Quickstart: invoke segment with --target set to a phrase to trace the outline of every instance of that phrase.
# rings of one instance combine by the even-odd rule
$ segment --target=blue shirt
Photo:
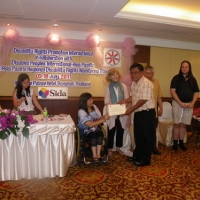
[[[82,109],[81,108],[78,112],[78,125],[80,132],[81,136],[85,136],[87,135],[91,132],[95,132],[101,130],[99,126],[95,126],[90,128],[91,127],[89,127],[84,124],[88,121],[97,121],[99,118],[100,120],[101,114],[98,108],[94,105],[93,104],[94,108],[94,111],[93,111],[88,114]]]

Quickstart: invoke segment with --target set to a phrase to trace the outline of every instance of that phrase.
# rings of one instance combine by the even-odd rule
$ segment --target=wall
[[[174,75],[178,74],[180,67],[180,65],[183,60],[187,60],[191,63],[192,67],[192,70],[193,74],[197,80],[199,86],[200,88],[200,78],[199,74],[200,62],[199,55],[200,57],[200,51],[187,50],[170,48],[155,47],[151,47],[150,56],[150,63],[155,69],[155,76],[159,81],[161,85],[161,87],[163,91],[163,96],[166,97],[171,97],[170,92],[170,82]]]

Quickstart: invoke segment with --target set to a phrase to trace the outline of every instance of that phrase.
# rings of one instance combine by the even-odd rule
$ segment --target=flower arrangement
[[[19,111],[15,110],[3,109],[4,110],[0,110],[0,139],[4,139],[6,138],[12,133],[16,136],[17,136],[17,132],[22,132],[23,136],[27,138],[29,137],[29,125],[38,122],[38,121],[33,118],[33,115],[27,115],[25,111]]]

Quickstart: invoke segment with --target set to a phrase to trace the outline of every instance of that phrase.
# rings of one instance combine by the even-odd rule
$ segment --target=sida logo
[[[48,90],[45,88],[41,88],[38,93],[39,96],[43,98],[47,98],[47,97],[49,94],[49,90]]]
[[[50,96],[67,96],[66,92],[61,91],[63,90],[56,91],[58,90],[51,89],[50,92]]]
[[[68,99],[68,88],[66,87],[48,87],[46,88],[42,87],[38,87],[38,98],[42,99],[46,98],[44,99]]]

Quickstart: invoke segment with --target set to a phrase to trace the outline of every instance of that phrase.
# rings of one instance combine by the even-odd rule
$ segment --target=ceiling
[[[196,0],[150,0],[86,0],[0,0],[0,27],[6,27],[7,22],[11,24],[10,28],[24,28],[47,29],[53,30],[54,28],[53,24],[58,24],[58,30],[75,31],[82,31],[95,33],[128,35],[181,41],[200,43],[200,1]],[[181,16],[177,16],[178,11],[185,11],[185,14]],[[167,16],[163,13],[167,7]],[[144,7],[141,9],[137,6],[139,5]],[[127,3],[131,4],[128,7]],[[157,16],[158,14],[162,16]]]

